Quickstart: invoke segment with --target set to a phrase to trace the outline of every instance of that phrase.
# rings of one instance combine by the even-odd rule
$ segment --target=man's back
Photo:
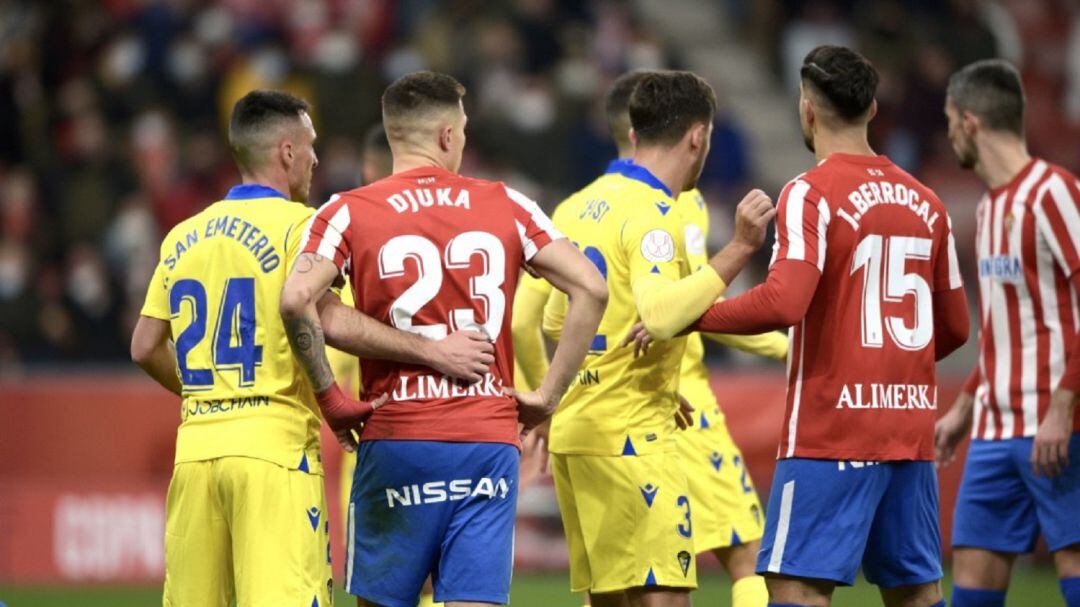
[[[801,260],[816,266],[822,275],[804,319],[792,328],[787,409],[779,456],[866,460],[932,459],[937,400],[935,368],[933,294],[961,286],[947,213],[935,194],[882,156],[833,154],[815,168],[790,182],[782,193],[778,211],[774,260]]]
[[[675,200],[644,168],[628,163],[623,168],[603,176],[563,203],[557,215],[558,226],[604,274],[609,288],[608,305],[590,351],[575,383],[569,388],[552,422],[551,445],[552,452],[614,455],[671,449],[679,371],[686,338],[678,338],[656,343],[644,357],[635,359],[632,348],[618,348],[618,343],[639,318],[631,286],[635,277],[650,271],[677,280],[691,272],[686,258],[682,224],[674,210]],[[565,296],[555,292],[555,297],[565,300]]]
[[[231,455],[262,458],[288,468],[320,472],[318,431],[321,423],[308,383],[291,352],[278,310],[278,298],[292,261],[297,257],[304,228],[313,211],[304,205],[288,201],[272,189],[256,185],[232,188],[228,197],[177,225],[162,242],[161,260],[150,285],[142,314],[170,322],[183,389],[182,420],[177,439],[176,462],[195,461]]]
[[[500,183],[462,177],[441,169],[425,167],[399,173],[370,185],[335,196],[316,215],[305,250],[331,258],[350,273],[358,310],[396,327],[437,340],[456,330],[472,329],[485,333],[495,344],[495,363],[483,380],[469,387],[426,368],[366,359],[362,361],[362,399],[390,393],[390,403],[376,411],[366,425],[362,440],[397,439],[517,443],[517,413],[514,401],[503,394],[503,388],[512,386],[513,358],[509,311],[521,266],[559,234],[533,201]]]

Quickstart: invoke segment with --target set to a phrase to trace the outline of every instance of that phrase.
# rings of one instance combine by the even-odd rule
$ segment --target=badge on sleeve
[[[641,252],[644,258],[651,262],[668,262],[675,258],[675,244],[671,234],[662,229],[652,229],[643,236],[641,246]]]

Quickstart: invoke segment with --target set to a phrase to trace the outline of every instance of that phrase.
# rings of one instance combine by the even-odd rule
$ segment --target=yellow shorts
[[[604,456],[552,454],[552,468],[557,495],[570,555],[571,591],[578,592],[608,593],[650,585],[670,587],[696,588],[696,565],[693,546],[692,501],[688,496],[686,476],[679,464],[677,453],[671,452],[636,456]]]
[[[225,457],[216,459],[176,464],[168,492],[165,543],[166,574],[163,604],[167,607],[228,607],[235,601],[239,607],[278,607],[282,605],[331,606],[332,585],[323,476],[285,468],[263,460],[241,457]]]
[[[708,411],[695,413],[695,426],[677,434],[678,452],[689,480],[689,494],[694,505],[693,521],[695,552],[700,553],[762,539],[764,519],[758,495],[746,468],[741,452],[731,437],[718,407]]]

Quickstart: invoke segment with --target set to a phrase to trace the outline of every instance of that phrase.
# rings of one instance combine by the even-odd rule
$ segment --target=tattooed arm
[[[325,341],[317,309],[317,302],[338,276],[336,266],[314,254],[302,254],[296,263],[286,282],[280,301],[280,311],[287,335],[294,353],[311,382],[322,414],[346,451],[354,451],[356,444],[351,431],[357,427],[388,399],[385,394],[373,402],[362,402],[347,397],[335,381],[325,351]]]

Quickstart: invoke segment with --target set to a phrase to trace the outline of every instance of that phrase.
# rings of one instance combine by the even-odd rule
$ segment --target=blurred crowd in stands
[[[665,38],[626,0],[0,0],[0,319],[0,370],[38,363],[121,361],[165,232],[178,221],[218,199],[239,179],[222,137],[232,103],[251,88],[288,89],[312,102],[320,160],[310,203],[317,204],[331,193],[358,185],[361,136],[379,117],[379,96],[386,83],[405,73],[424,68],[454,73],[468,88],[469,138],[464,173],[509,181],[548,207],[598,174],[613,155],[602,113],[602,97],[612,79],[628,69],[680,67],[678,37]],[[854,44],[874,61],[883,74],[874,138],[879,150],[920,174],[954,162],[945,140],[942,109],[945,81],[955,67],[978,58],[1003,55],[1023,67],[1030,98],[1029,129],[1039,152],[1074,169],[1080,159],[1076,136],[1080,119],[1080,11],[1077,1],[880,0],[861,1],[723,0],[724,8],[745,40],[773,60],[779,90],[791,95],[803,54],[818,43]],[[767,161],[768,150],[752,150],[736,118],[721,111],[703,184],[705,192],[735,192],[753,183],[755,163]]]

